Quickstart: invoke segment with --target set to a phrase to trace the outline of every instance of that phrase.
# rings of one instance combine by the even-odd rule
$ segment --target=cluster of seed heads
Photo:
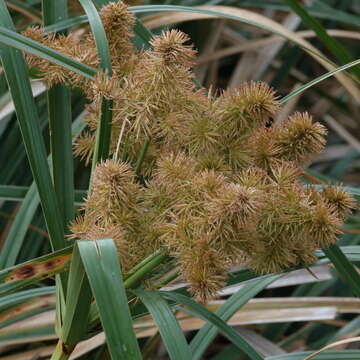
[[[112,158],[99,164],[92,179],[92,191],[86,200],[83,212],[71,226],[73,238],[90,239],[112,237],[117,245],[122,266],[125,271],[156,250],[164,248],[177,260],[183,276],[191,285],[190,289],[202,302],[214,295],[224,283],[227,273],[232,265],[242,262],[259,274],[278,272],[293,266],[311,264],[315,259],[314,250],[334,243],[340,231],[339,227],[354,206],[354,199],[339,187],[330,186],[320,191],[311,187],[305,187],[299,180],[301,165],[324,148],[326,129],[305,113],[295,113],[282,123],[272,123],[280,109],[280,104],[273,90],[266,83],[250,82],[215,96],[195,88],[191,70],[196,52],[187,44],[188,36],[173,29],[152,38],[150,50],[136,50],[130,41],[134,19],[121,1],[102,7],[100,14],[108,39],[112,61],[113,73],[111,77],[101,72],[93,81],[30,54],[27,59],[31,65],[36,66],[49,85],[59,83],[81,88],[89,100],[86,120],[88,129],[77,141],[74,152],[88,162],[92,157],[103,97],[114,101],[110,152]],[[47,34],[39,28],[29,28],[24,34],[34,39],[91,66],[98,67],[100,63],[93,37],[90,33],[79,39],[73,34],[56,36]],[[143,155],[141,173],[135,174],[134,169]]]

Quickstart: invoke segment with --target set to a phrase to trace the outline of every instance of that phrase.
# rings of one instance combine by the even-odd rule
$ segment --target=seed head
[[[192,176],[195,174],[196,164],[192,158],[182,153],[176,154],[172,153],[168,155],[161,156],[158,161],[154,176],[157,181],[163,183],[172,183],[183,184],[184,182],[191,181]]]
[[[225,91],[216,101],[216,106],[219,110],[220,115],[224,124],[225,132],[227,127],[229,132],[230,131],[236,134],[247,129],[252,129],[257,126],[263,125],[278,112],[280,106],[274,91],[265,83],[250,81],[252,82],[245,83],[238,88]]]
[[[101,8],[100,15],[107,37],[108,41],[113,65],[117,72],[121,74],[127,69],[128,63],[132,60],[133,46],[130,39],[133,35],[132,28],[135,22],[135,18],[128,10],[126,5],[121,1],[117,1],[115,2],[111,2]]]
[[[336,211],[336,215],[342,220],[345,220],[347,216],[349,216],[353,210],[357,208],[357,205],[355,200],[348,192],[337,186],[332,186],[328,185],[321,193],[325,199],[325,200],[329,205],[334,207]]]
[[[298,112],[293,115],[283,124],[275,134],[275,142],[276,146],[279,150],[279,157],[290,161],[294,161],[300,163],[306,160],[311,155],[320,153],[325,145],[325,136],[327,132],[324,126],[318,123],[313,123],[311,116],[307,113],[300,113]]]
[[[308,218],[304,224],[304,230],[307,235],[312,242],[313,247],[314,251],[317,248],[327,247],[334,243],[337,239],[337,235],[341,234],[341,230],[339,228],[342,222],[336,215],[337,211],[334,205],[319,201],[313,206],[311,208],[308,213]]]
[[[155,36],[150,42],[153,48],[154,55],[159,58],[161,58],[164,62],[164,67],[171,66],[179,66],[187,68],[190,68],[193,64],[196,53],[196,51],[192,49],[192,45],[185,45],[185,43],[189,41],[189,37],[185,34],[177,30],[170,30],[164,31],[159,36]]]

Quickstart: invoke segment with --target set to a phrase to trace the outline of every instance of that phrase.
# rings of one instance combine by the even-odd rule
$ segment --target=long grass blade
[[[14,291],[35,283],[61,272],[67,270],[72,256],[73,247],[71,246],[47,255],[45,255],[7,269],[0,271],[0,296],[3,296]]]
[[[346,48],[341,45],[338,41],[327,34],[326,30],[319,21],[310,15],[304,6],[302,6],[300,2],[296,0],[284,0],[289,6],[302,20],[308,27],[314,30],[321,42],[331,51],[333,55],[337,58],[344,64],[348,63],[353,61],[353,58]],[[356,77],[360,78],[360,68],[354,67],[353,72],[358,76]]]
[[[31,187],[26,186],[6,185],[0,185],[0,198],[1,200],[10,201],[17,201],[21,202],[25,200],[26,195]],[[75,205],[79,205],[83,203],[83,199],[86,197],[87,193],[85,190],[75,190],[75,199],[74,201]]]
[[[89,282],[80,256],[79,250],[77,245],[75,245],[70,268],[68,286],[68,294],[66,304],[66,308],[63,326],[61,330],[61,339],[67,346],[76,345],[83,337],[87,329],[90,306],[92,298],[92,295]]]
[[[316,358],[316,360],[358,360],[360,357],[360,350],[333,350],[323,354],[319,354]],[[304,360],[304,358],[313,352],[299,352],[290,354],[273,356],[267,357],[266,360]]]
[[[136,360],[141,358],[140,350],[134,332],[126,294],[122,279],[117,253],[114,243],[111,239],[103,239],[105,240],[87,241],[78,241],[80,253],[91,288],[97,303],[102,324],[105,331],[107,342],[112,359]]]
[[[7,309],[11,307],[15,306],[35,297],[43,296],[47,295],[51,295],[55,293],[55,287],[53,286],[47,286],[45,287],[37,288],[21,291],[15,293],[1,298],[0,301],[0,312],[2,312]]]
[[[335,243],[328,248],[323,250],[326,255],[331,261],[334,265],[343,281],[348,284],[355,296],[360,297],[360,274],[338,246]]]
[[[252,359],[255,360],[264,360],[263,356],[258,353],[245,339],[218,316],[207,309],[186,296],[178,293],[161,291],[160,294],[165,298],[170,300],[175,301],[186,306],[188,308],[181,308],[182,311],[187,312],[191,315],[198,317],[208,322],[217,327],[218,330]]]
[[[5,242],[3,245],[0,257],[0,269],[6,268],[15,264],[19,253],[24,241],[26,233],[36,211],[38,207],[40,199],[37,190],[36,184],[34,182],[28,189],[28,190],[13,222],[9,233]]]
[[[98,13],[95,6],[91,0],[79,0],[88,17],[97,48],[102,70],[107,73],[108,77],[112,75],[111,59],[109,47],[105,31]],[[112,113],[111,109],[113,101],[102,98],[101,117],[96,133],[96,138],[92,166],[92,173],[98,161],[108,158],[110,143],[111,131]]]
[[[67,227],[70,221],[74,219],[75,215],[74,206],[74,171],[72,151],[72,147],[71,124],[72,120],[71,111],[71,90],[63,85],[57,84],[50,88],[47,92],[48,109],[49,117],[52,162],[54,187],[62,215],[64,230],[67,233]],[[43,26],[49,25],[67,18],[67,0],[42,0]]]
[[[148,309],[159,329],[163,341],[171,360],[184,360],[193,359],[191,352],[184,335],[175,317],[166,301],[157,292],[151,291],[143,291],[139,290],[134,292],[140,299]]]
[[[32,173],[39,195],[49,235],[52,248],[57,250],[65,247],[64,230],[60,211],[56,195],[54,189],[46,156],[46,151],[40,127],[39,118],[32,93],[25,62],[22,54],[18,51],[2,44],[0,48],[3,66],[15,106],[16,112]],[[9,13],[3,0],[0,3],[0,24],[13,30],[13,24]],[[62,287],[65,291],[66,276],[62,276]]]
[[[229,298],[215,313],[221,319],[226,322],[248,301],[255,296],[267,286],[271,284],[275,280],[279,279],[282,275],[274,275],[276,276],[267,277],[256,281],[246,285]],[[193,359],[200,359],[206,349],[210,344],[217,334],[218,330],[214,325],[209,323],[204,325],[191,342],[190,346],[193,353]]]
[[[15,32],[13,30],[6,28],[4,22],[0,26],[0,43],[7,45],[16,49],[24,51],[43,58],[52,62],[56,64],[60,65],[81,75],[87,78],[91,78],[97,74],[97,70],[91,67],[74,60],[70,57],[62,54],[54,50]]]
[[[296,96],[313,86],[330,77],[335,75],[335,74],[343,71],[347,69],[360,64],[360,59],[359,59],[352,62],[339,67],[334,70],[328,72],[312,80],[296,89],[281,99],[280,98],[280,103],[285,103],[295,96]]]

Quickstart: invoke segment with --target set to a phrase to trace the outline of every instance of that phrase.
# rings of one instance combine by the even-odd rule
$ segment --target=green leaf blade
[[[79,241],[78,244],[80,253],[91,288],[96,300],[107,341],[112,359],[136,360],[141,358],[141,354],[133,328],[128,302],[120,271],[117,253],[114,243],[111,239],[104,239],[93,241]]]
[[[175,317],[166,301],[157,292],[151,291],[139,291],[133,291],[141,300],[148,309],[157,325],[163,341],[169,355],[172,360],[187,360],[192,359],[192,355],[183,333]]]

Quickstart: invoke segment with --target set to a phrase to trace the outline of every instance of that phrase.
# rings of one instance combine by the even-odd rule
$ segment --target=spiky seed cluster
[[[337,186],[329,186],[318,192],[315,188],[305,188],[298,180],[302,163],[321,151],[325,144],[326,129],[305,113],[296,113],[280,124],[271,124],[280,107],[275,93],[267,84],[259,82],[244,83],[240,88],[226,91],[216,98],[194,89],[191,68],[196,53],[188,44],[188,36],[176,30],[165,31],[151,40],[152,49],[137,52],[131,45],[130,38],[134,20],[123,3],[119,1],[103,7],[100,13],[108,37],[114,71],[111,78],[101,72],[93,81],[86,81],[78,75],[31,55],[27,61],[37,67],[49,84],[62,83],[82,88],[91,103],[87,108],[87,131],[77,140],[75,153],[87,161],[91,160],[101,109],[101,97],[113,99],[113,121],[110,152],[119,151],[128,159],[128,164],[109,160],[98,165],[93,178],[92,192],[86,200],[83,214],[72,224],[73,238],[94,238],[110,236],[116,241],[123,266],[126,270],[156,249],[165,248],[178,260],[183,275],[191,284],[190,290],[203,302],[214,295],[226,279],[226,272],[232,264],[245,260],[250,267],[259,273],[277,272],[291,266],[310,264],[314,259],[313,250],[332,244],[340,232],[339,227],[355,205],[351,196]],[[57,37],[45,34],[40,28],[30,28],[24,33],[32,38],[91,66],[99,66],[94,38],[89,33],[82,39],[76,39],[72,34]],[[145,141],[151,141],[143,165],[144,185],[140,185],[132,170]]]
[[[260,125],[264,125],[271,118],[276,114],[279,109],[279,103],[276,101],[277,97],[274,92],[267,84],[259,82],[252,81],[241,85],[239,88],[226,91],[223,92],[216,101],[216,106],[224,121],[224,126],[228,126],[234,131],[234,135],[238,135],[238,131],[240,128],[243,133],[245,129],[251,129]]]

